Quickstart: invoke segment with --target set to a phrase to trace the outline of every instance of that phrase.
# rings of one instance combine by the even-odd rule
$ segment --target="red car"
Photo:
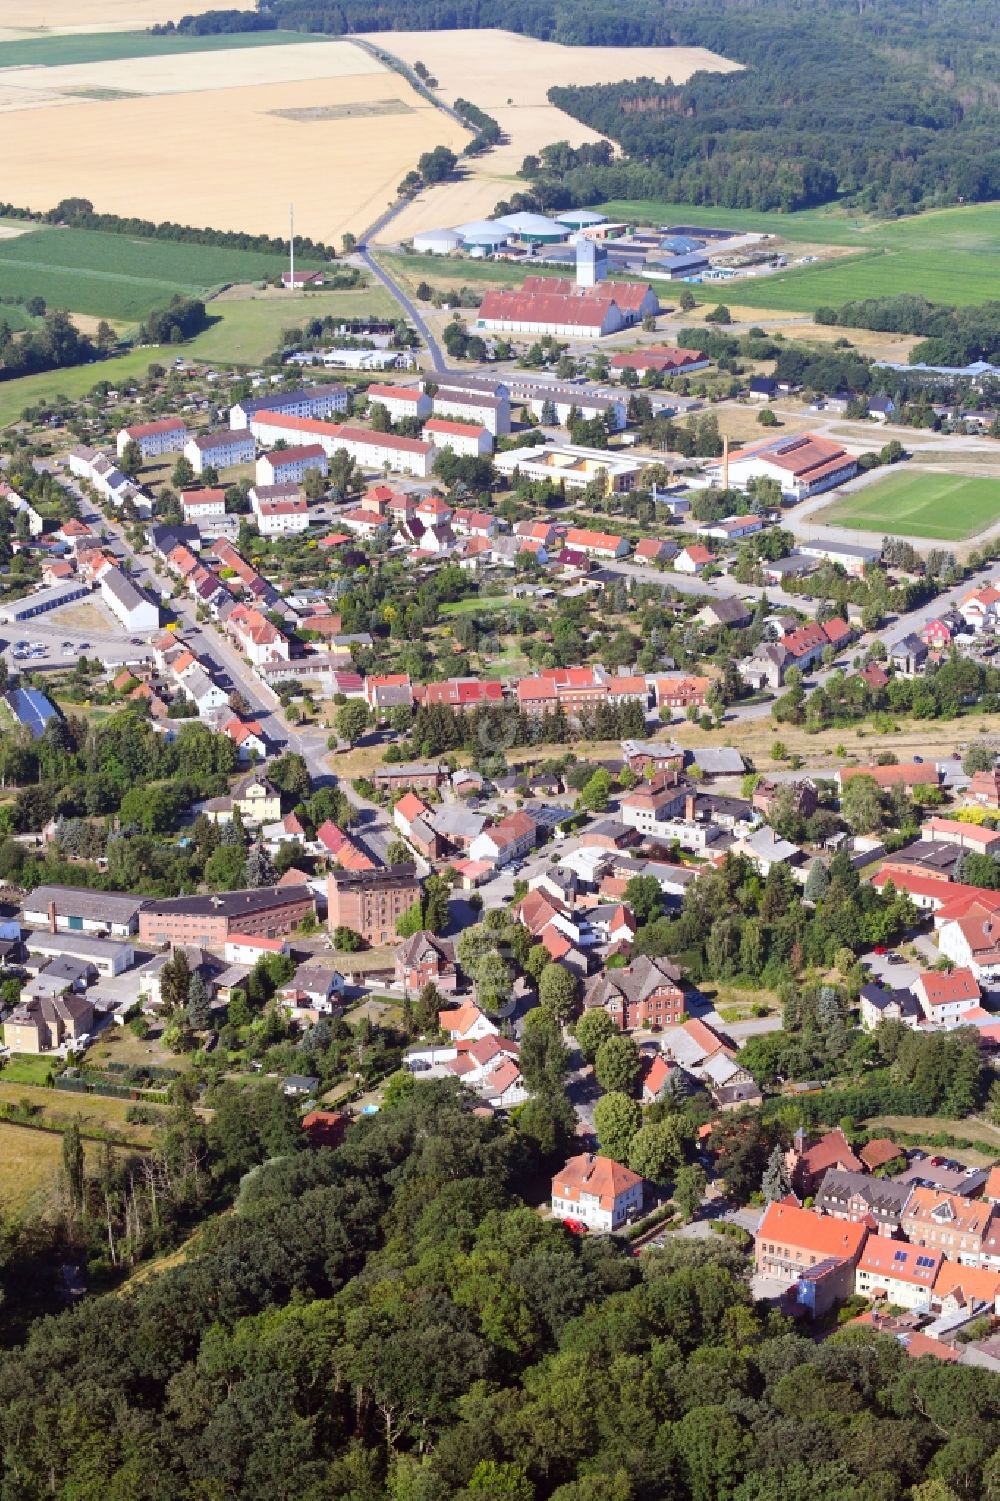
[[[885,956],[888,952],[887,946],[882,945],[875,945],[872,952],[877,956]]]
[[[588,1232],[588,1227],[583,1222],[573,1219],[565,1219],[563,1222],[565,1228],[575,1235],[586,1235]]]

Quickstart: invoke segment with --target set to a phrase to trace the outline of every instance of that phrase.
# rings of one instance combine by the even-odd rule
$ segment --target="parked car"
[[[588,1234],[588,1227],[581,1221],[573,1219],[564,1219],[562,1222],[567,1230],[575,1235],[582,1236]]]

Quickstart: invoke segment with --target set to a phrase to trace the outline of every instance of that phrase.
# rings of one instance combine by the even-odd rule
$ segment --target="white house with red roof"
[[[368,387],[367,398],[370,406],[376,404],[383,406],[394,423],[404,419],[413,419],[420,420],[429,416],[433,409],[432,401],[421,386],[408,387],[375,383]]]
[[[493,450],[493,437],[487,428],[449,418],[435,416],[427,420],[422,430],[424,439],[442,450],[449,449],[459,457],[487,457]]]
[[[857,473],[857,461],[833,440],[810,433],[803,433],[759,440],[730,455],[728,459],[728,484],[744,490],[752,479],[772,478],[779,484],[786,499],[795,502],[845,482]],[[721,459],[708,466],[707,474],[714,481],[721,484],[724,464]]]
[[[981,988],[970,967],[959,967],[949,972],[932,970],[922,972],[913,983],[912,987],[927,1020],[939,1024],[959,1023],[964,1015],[980,1006]]]
[[[534,847],[537,834],[537,826],[534,819],[522,810],[518,810],[485,830],[470,844],[469,855],[472,860],[486,860],[499,867],[523,859]]]
[[[967,594],[959,603],[957,609],[968,627],[976,631],[994,629],[1000,617],[1000,589],[993,585],[985,585]]]
[[[674,570],[684,574],[693,575],[699,574],[708,566],[714,562],[713,554],[702,544],[692,544],[680,550],[673,562]]]
[[[932,1291],[943,1260],[942,1252],[916,1245],[911,1245],[888,1236],[873,1234],[868,1237],[856,1268],[855,1285],[857,1293],[872,1300],[883,1298],[889,1303],[911,1310],[925,1310],[930,1308]]]
[[[610,1233],[641,1213],[644,1195],[644,1180],[637,1174],[608,1157],[590,1153],[584,1153],[573,1157],[553,1176],[551,1186],[552,1217],[566,1221],[579,1221],[589,1229],[601,1233]]]
[[[467,1001],[458,1006],[440,1011],[438,1015],[438,1026],[453,1043],[471,1043],[484,1038],[499,1035],[499,1028],[473,1003]]]

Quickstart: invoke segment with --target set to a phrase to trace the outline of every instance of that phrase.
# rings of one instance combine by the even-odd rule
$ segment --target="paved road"
[[[801,612],[816,611],[819,602],[788,594],[778,586],[737,585],[732,579],[703,579],[699,577],[663,571],[651,566],[620,560],[605,568],[607,572],[620,573],[624,578],[675,590],[681,594],[699,596],[706,599],[738,597],[751,602],[763,598],[776,609],[793,609]]]
[[[405,316],[417,331],[427,347],[435,372],[442,374],[449,374],[449,366],[440,347],[422,315],[414,303],[398,284],[373,256],[366,242],[357,247],[358,256],[368,270],[383,284],[390,294],[399,304]],[[379,226],[393,217],[402,205],[398,205],[389,210],[368,234],[376,232]]]

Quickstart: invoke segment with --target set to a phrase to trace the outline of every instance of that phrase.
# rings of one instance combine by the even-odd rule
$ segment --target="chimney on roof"
[[[57,923],[56,902],[53,900],[47,904],[47,917],[49,928],[49,932],[53,934],[57,933]]]
[[[685,801],[684,805],[685,811],[685,819],[692,822],[696,821],[696,794],[689,792],[685,795]]]

